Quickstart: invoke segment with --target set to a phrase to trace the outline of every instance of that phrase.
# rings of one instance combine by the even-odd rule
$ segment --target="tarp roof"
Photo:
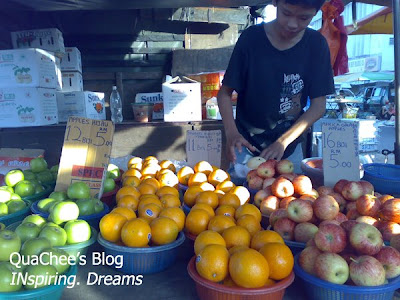
[[[357,21],[357,28],[355,28],[351,25],[346,26],[347,33],[352,35],[363,34],[393,34],[393,16],[392,9],[388,7],[384,7],[369,15]]]
[[[382,71],[380,72],[364,72],[350,73],[342,75],[336,76],[334,78],[334,82],[337,83],[346,83],[358,81],[378,81],[385,80],[390,81],[394,80],[394,72],[387,71],[387,72]]]

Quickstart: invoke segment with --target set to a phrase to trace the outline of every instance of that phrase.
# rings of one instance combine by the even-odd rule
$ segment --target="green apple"
[[[0,186],[0,190],[5,190],[11,192],[9,193],[14,193],[14,188],[6,185],[4,186]]]
[[[67,235],[64,229],[60,227],[50,226],[46,226],[40,231],[39,236],[39,237],[43,237],[49,240],[52,247],[63,246],[66,244],[67,240]]]
[[[46,160],[42,157],[38,157],[33,159],[30,161],[30,170],[34,173],[39,173],[46,170],[48,167]]]
[[[64,226],[67,236],[67,244],[73,244],[83,242],[89,240],[91,236],[91,229],[89,224],[84,220],[71,220],[73,221],[68,221]]]
[[[119,167],[113,164],[109,164],[107,168],[107,177],[115,179],[119,177],[120,175],[120,171]]]
[[[20,238],[21,239],[21,243],[24,243],[26,240],[38,237],[39,233],[40,233],[41,229],[39,226],[34,223],[30,222],[26,222],[20,224],[16,227],[15,232]]]
[[[48,205],[48,210],[49,214],[51,213],[55,205],[61,202],[62,202],[64,201],[57,200],[55,201],[50,203],[49,207]]]
[[[22,223],[25,223],[29,222],[33,223],[37,225],[41,228],[43,228],[43,227],[46,223],[47,222],[46,219],[41,216],[37,214],[27,215],[23,220]]]
[[[8,215],[8,207],[6,203],[2,202],[0,202],[0,216]]]
[[[46,227],[59,227],[60,229],[60,226],[59,225],[54,223],[55,222],[49,222],[51,221],[48,222],[45,224],[44,225],[42,228],[42,229]]]
[[[11,195],[11,200],[22,200],[21,196],[17,194],[13,193]]]
[[[56,277],[57,271],[57,270],[54,266],[50,265],[42,265],[38,264],[40,265],[29,265],[25,270],[26,273],[33,278],[37,279],[33,282],[27,281],[29,282],[25,285],[25,289],[30,290],[40,288],[54,283]]]
[[[25,197],[33,195],[35,192],[35,185],[31,182],[27,180],[23,180],[23,181],[18,182],[14,188],[14,192],[22,197]]]
[[[26,202],[22,200],[13,199],[15,200],[11,200],[6,203],[8,207],[8,213],[11,214],[17,212],[26,208],[27,206]]]
[[[64,191],[56,191],[52,192],[49,196],[49,198],[53,198],[53,199],[62,201],[67,200],[68,200],[68,197],[66,192]]]
[[[58,165],[53,165],[50,169],[51,172],[56,174],[57,175],[59,169],[59,165],[57,164]]]
[[[38,185],[36,186],[35,187],[35,192],[34,194],[36,195],[41,193],[46,190],[45,189],[42,185]]]
[[[8,202],[11,198],[12,194],[13,193],[6,189],[0,189],[0,202],[3,203]]]
[[[18,291],[22,289],[22,282],[21,280],[13,282],[13,273],[19,273],[22,271],[10,263],[8,262],[3,262],[1,263],[0,264],[0,292],[3,293],[14,292]],[[6,295],[5,298],[7,298]]]
[[[67,273],[66,272],[70,266],[68,263],[68,259],[69,255],[65,250],[59,248],[55,248],[54,247],[50,248],[44,249],[42,253],[48,253],[48,255],[43,255],[42,261],[44,264],[48,264],[54,266],[59,274]]]
[[[19,169],[15,169],[8,172],[5,176],[4,180],[7,186],[13,187],[19,182],[25,179],[24,177],[24,173]]]
[[[73,199],[81,199],[90,198],[90,189],[88,185],[84,182],[74,182],[68,187],[67,192],[68,198]]]
[[[10,255],[14,252],[19,252],[21,248],[21,240],[19,236],[14,232],[9,230],[4,230],[0,231],[0,262],[3,261],[9,261],[10,257]]]
[[[24,242],[22,245],[20,253],[25,256],[35,255],[39,255],[44,249],[52,247],[50,242],[47,238],[43,237],[38,237],[36,238],[30,239]]]
[[[4,230],[6,226],[4,225],[6,224],[0,223],[0,231]]]
[[[38,209],[44,212],[48,212],[51,205],[53,203],[58,200],[52,198],[44,198],[46,199],[39,200],[37,204]]]
[[[49,220],[57,224],[60,224],[68,221],[77,219],[79,215],[79,209],[78,205],[74,202],[70,201],[63,201],[58,203],[53,206],[49,216]]]
[[[104,205],[102,201],[98,199],[93,199],[92,202],[93,200],[94,204],[95,213],[98,213],[104,210]]]
[[[116,185],[114,179],[112,178],[106,178],[104,181],[104,187],[103,192],[105,193],[110,192],[114,190]]]
[[[34,173],[30,170],[24,170],[23,172],[24,176],[24,180],[30,180],[28,181],[36,179],[36,177]]]
[[[36,179],[43,184],[48,184],[54,182],[54,178],[52,172],[51,174],[50,170],[47,169],[41,172],[37,173],[36,174]]]
[[[85,199],[80,199],[76,200],[76,204],[78,205],[79,209],[79,216],[83,216],[90,215],[95,213],[95,203],[89,198]]]

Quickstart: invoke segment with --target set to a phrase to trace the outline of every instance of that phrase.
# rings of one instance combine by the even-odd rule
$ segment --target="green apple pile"
[[[117,166],[113,164],[109,164],[107,170],[106,174],[106,178],[104,182],[104,188],[103,192],[106,193],[114,190],[116,186],[115,180],[119,178],[121,174],[120,175],[120,170]]]
[[[37,181],[41,183],[42,184],[50,184],[55,182],[57,178],[58,170],[58,165],[53,166],[49,168],[46,160],[42,157],[38,157],[33,159],[30,161],[30,168],[28,169],[23,171],[25,178],[25,180],[33,181],[33,182]]]

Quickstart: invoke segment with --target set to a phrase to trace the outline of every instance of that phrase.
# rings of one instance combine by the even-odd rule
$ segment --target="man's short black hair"
[[[317,12],[318,12],[326,0],[283,0],[284,1],[289,4],[296,5],[298,5],[306,7],[310,7],[315,8]],[[276,0],[277,2],[282,1],[282,0]]]

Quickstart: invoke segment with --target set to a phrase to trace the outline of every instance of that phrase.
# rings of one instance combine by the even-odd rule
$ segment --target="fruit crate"
[[[295,276],[293,271],[289,276],[273,285],[259,288],[251,288],[231,287],[210,281],[201,277],[198,273],[195,266],[195,261],[196,257],[194,255],[188,263],[187,269],[190,276],[195,281],[198,296],[200,300],[272,300],[282,300],[284,296],[286,288],[294,281]]]
[[[31,202],[26,200],[24,200],[27,205],[28,206],[23,209],[14,213],[3,216],[0,216],[0,223],[2,223],[6,226],[19,221],[22,221],[25,217],[29,215],[31,211]]]
[[[312,300],[322,299],[325,300],[392,300],[396,289],[400,288],[400,275],[394,279],[390,280],[387,284],[373,287],[359,286],[355,286],[335,284],[325,281],[305,272],[298,263],[299,255],[298,253],[295,258],[294,270],[297,278],[303,281],[303,286],[307,295],[307,299]]]
[[[369,164],[363,164],[364,171],[364,175],[363,180],[370,182],[374,187],[377,192],[384,194],[389,194],[395,197],[400,197],[400,166],[390,164],[374,163]]]

